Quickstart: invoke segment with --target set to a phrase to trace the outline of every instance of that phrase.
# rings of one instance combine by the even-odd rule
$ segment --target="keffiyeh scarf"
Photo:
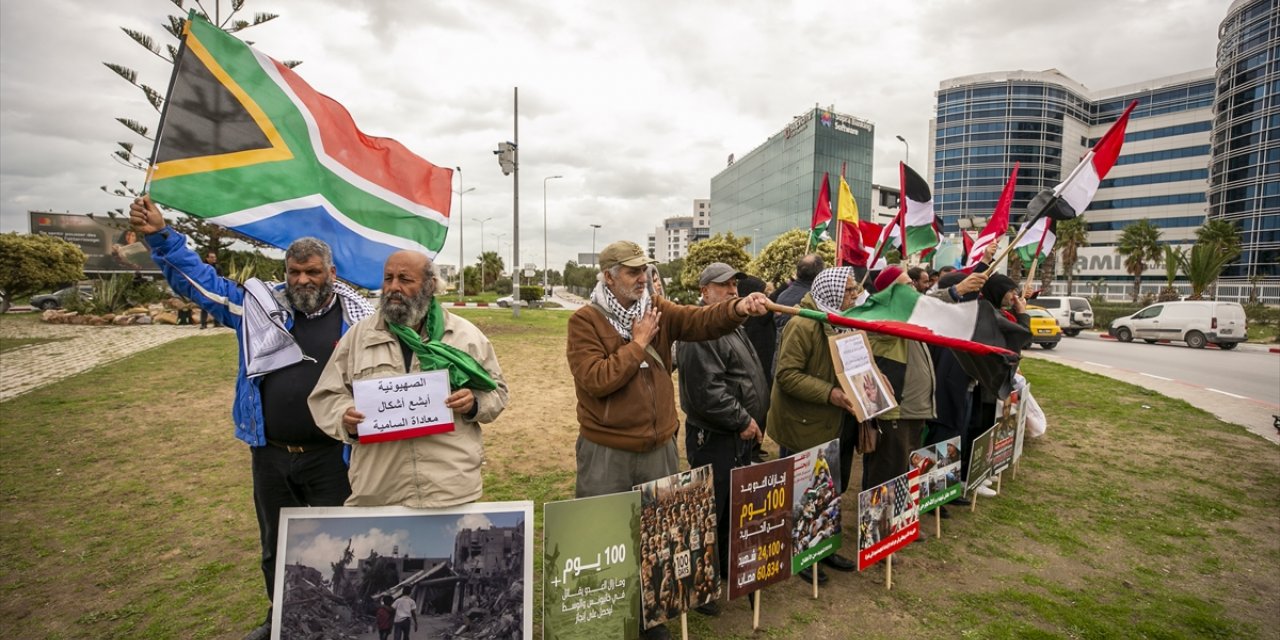
[[[811,290],[811,295],[818,309],[826,313],[839,315],[845,310],[841,308],[843,303],[847,284],[849,279],[855,276],[854,268],[850,267],[836,267],[822,270],[814,280]],[[853,329],[839,326],[832,326],[836,331],[842,333]]]
[[[608,311],[605,315],[610,324],[618,331],[625,341],[630,341],[632,337],[631,328],[634,321],[645,313],[651,305],[651,297],[646,289],[640,300],[629,308],[624,307],[602,281],[597,283],[590,296],[590,301]]]

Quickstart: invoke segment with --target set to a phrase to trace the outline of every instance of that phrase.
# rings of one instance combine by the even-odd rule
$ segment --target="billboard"
[[[124,220],[103,220],[77,214],[59,214],[31,211],[30,216],[30,230],[32,234],[41,234],[60,238],[80,248],[86,257],[85,273],[131,273],[138,272],[159,273],[159,268],[151,259],[148,247]]]

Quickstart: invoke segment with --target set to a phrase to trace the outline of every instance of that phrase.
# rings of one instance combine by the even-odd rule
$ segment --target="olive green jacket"
[[[775,360],[776,366],[768,416],[768,435],[778,443],[792,451],[805,450],[839,437],[844,410],[829,403],[830,394],[837,382],[828,340],[836,332],[828,324],[802,317],[796,317],[785,324]],[[800,303],[801,308],[816,309],[811,294],[807,294]]]

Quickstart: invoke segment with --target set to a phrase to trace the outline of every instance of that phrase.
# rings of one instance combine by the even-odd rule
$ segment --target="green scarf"
[[[421,371],[440,370],[447,370],[451,388],[470,388],[480,390],[495,390],[497,385],[481,364],[466,352],[441,342],[444,331],[444,311],[433,297],[426,318],[426,325],[428,342],[424,342],[417,332],[406,326],[387,322],[388,329],[408,346],[419,357]]]

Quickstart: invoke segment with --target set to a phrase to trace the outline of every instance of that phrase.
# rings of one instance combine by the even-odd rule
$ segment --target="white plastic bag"
[[[1026,436],[1036,438],[1043,436],[1047,429],[1047,417],[1029,389],[1024,389],[1026,419],[1025,428]]]

